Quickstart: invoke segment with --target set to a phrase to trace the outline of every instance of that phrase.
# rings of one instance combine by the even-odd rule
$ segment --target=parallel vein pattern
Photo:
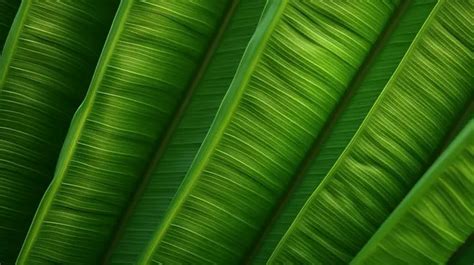
[[[401,200],[429,165],[458,116],[464,111],[464,106],[471,101],[474,93],[471,76],[472,64],[472,39],[468,33],[470,25],[468,17],[470,10],[463,1],[449,1],[440,3],[421,34],[419,39],[388,85],[356,136],[322,183],[311,197],[274,252],[270,261],[277,263],[295,262],[308,263],[323,263],[329,261],[342,264],[350,261],[363,246]]]
[[[310,4],[302,1],[279,2],[274,0],[267,8],[272,11],[266,12],[257,32],[264,33],[255,35],[252,41],[265,49],[259,54],[259,46],[248,49],[242,65],[251,67],[241,67],[217,116],[216,121],[189,171],[187,178],[179,190],[173,205],[145,255],[142,262],[167,263],[183,262],[208,264],[215,262],[229,264],[237,263],[247,251],[278,198],[282,193],[295,170],[341,96],[392,12],[395,6],[380,2],[357,4],[348,2],[337,6],[318,1]],[[322,17],[316,22],[304,14],[317,12],[313,10],[322,10],[327,14],[345,14],[337,17]],[[248,83],[242,81],[250,75]],[[269,36],[268,42],[261,42]],[[235,108],[229,106],[236,104]]]
[[[414,187],[403,201],[378,230],[351,264],[445,264],[449,258],[463,243],[474,230],[474,120],[470,123]]]
[[[183,114],[180,122],[162,156],[152,171],[152,176],[127,225],[123,237],[119,243],[118,248],[113,252],[112,264],[134,264],[157,228],[188,169],[210,126],[225,93],[231,82],[249,40],[254,31],[266,1],[246,0],[241,0],[232,14],[228,25],[203,77],[191,98],[189,105]]]
[[[0,182],[2,186],[0,190],[0,262],[10,264],[15,259],[41,197],[53,176],[54,166],[72,116],[85,94],[114,13],[114,4],[110,1],[97,1],[93,3],[82,1],[53,2],[25,0],[22,4],[21,10],[3,54],[0,69]]]
[[[202,57],[226,6],[224,1],[204,5],[199,1],[125,1],[121,5],[87,96],[74,120],[59,162],[53,183],[42,202],[19,259],[19,264],[30,264],[38,262],[96,264],[103,255],[119,217],[126,206],[138,179],[143,173],[154,148],[194,73]]]
[[[273,220],[267,221],[266,230],[254,247],[253,253],[249,255],[248,262],[255,264],[262,264],[266,262],[277,245],[306,201],[330,169],[354,135],[375,101],[398,66],[404,55],[437,1],[433,0],[417,0],[415,1],[402,1],[379,37],[370,54],[352,81],[344,101],[340,102],[338,108],[333,115],[312,147],[313,157],[307,157],[308,161],[304,162],[297,173],[293,189],[288,190],[285,198],[280,201],[279,211],[274,213]],[[310,15],[316,20],[322,15],[315,13]]]

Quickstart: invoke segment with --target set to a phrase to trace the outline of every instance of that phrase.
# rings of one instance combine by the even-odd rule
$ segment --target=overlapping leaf
[[[436,0],[350,1],[269,1],[260,24],[256,29],[265,0],[190,1],[122,0],[96,69],[96,62],[116,6],[110,1],[43,1],[25,0],[9,35],[0,71],[0,262],[12,265],[36,207],[51,178],[68,123],[88,86],[90,91],[74,119],[57,164],[54,181],[43,198],[17,264],[86,264],[265,263],[273,252],[271,263],[347,263],[359,252],[356,262],[397,263],[396,251],[404,251],[403,261],[418,262],[445,261],[472,230],[472,205],[470,151],[441,174],[429,173],[424,179],[441,180],[430,186],[423,180],[402,200],[473,111],[471,1],[441,1],[425,24]],[[0,46],[15,12],[14,1],[0,1]],[[453,257],[462,261],[463,248]],[[437,240],[406,240],[414,237]],[[372,105],[384,87],[381,97]]]
[[[306,203],[304,207],[272,255],[271,262],[297,262],[316,263],[330,260],[334,263],[347,263],[354,257],[423,173],[436,156],[453,126],[472,101],[474,90],[470,73],[472,66],[471,39],[469,33],[469,6],[461,2],[442,1],[438,5],[421,32],[415,45],[401,64],[354,138],[321,184]]]
[[[235,263],[244,257],[302,160],[359,68],[395,8],[395,4],[365,2],[361,5],[349,2],[337,6],[326,2],[275,1],[270,3],[244,58],[212,127],[172,205],[166,218],[147,251],[143,254],[141,262],[167,263],[178,262],[205,263]],[[323,17],[315,21],[310,17],[319,11],[328,14],[340,14],[336,17]]]
[[[188,169],[209,128],[222,99],[234,75],[242,55],[250,38],[254,31],[266,1],[242,0],[234,3],[234,10],[228,13],[228,25],[225,29],[221,27],[222,33],[221,39],[209,64],[194,92],[187,107],[182,114],[182,118],[176,126],[175,130],[168,129],[169,141],[162,142],[155,156],[155,163],[150,164],[148,173],[149,183],[145,180],[135,193],[136,206],[130,205],[128,211],[130,218],[124,217],[121,224],[123,231],[118,231],[115,239],[117,244],[116,250],[111,246],[112,264],[134,263],[142,252],[157,228]]]
[[[420,180],[359,253],[351,264],[445,264],[449,258],[464,242],[474,230],[474,121],[471,121],[456,139]]]
[[[287,230],[305,202],[323,179],[354,135],[380,93],[398,66],[413,40],[428,16],[435,4],[435,0],[429,1],[418,0],[414,1],[402,1],[392,15],[383,32],[372,48],[371,52],[359,69],[357,74],[353,79],[345,96],[341,101],[323,130],[313,145],[307,159],[301,165],[285,195],[280,200],[278,207],[266,223],[264,231],[253,247],[253,253],[249,254],[247,261],[257,264],[266,262],[281,238]],[[322,14],[312,14],[315,20],[321,19]]]
[[[54,166],[72,116],[84,95],[91,77],[114,13],[112,1],[97,1],[93,3],[81,1],[58,2],[26,0],[22,2],[20,10],[3,52],[0,65],[0,251],[0,262],[9,264],[15,259],[37,206],[46,188],[53,176]]]
[[[150,236],[134,229],[155,230],[163,210],[154,205],[165,206],[184,175],[179,172],[160,171],[160,159],[175,159],[180,171],[185,170],[212,120],[215,112],[228,86],[248,40],[259,18],[264,3],[260,1],[242,1],[242,5],[234,1],[201,2],[169,1],[124,1],[120,7],[87,95],[74,120],[58,164],[54,181],[43,199],[19,259],[20,264],[42,262],[95,264],[105,257],[107,263],[114,253],[113,263],[133,263]],[[152,178],[152,190],[161,189],[159,194],[149,193],[153,198],[147,197],[145,202],[138,202],[148,183],[147,178]],[[134,210],[136,202],[141,207],[154,211],[151,215],[143,217],[142,208],[136,215]],[[125,231],[124,249],[113,250]],[[141,225],[128,224],[130,217]],[[234,12],[238,16],[237,21],[233,21]],[[183,139],[183,132],[190,138]],[[148,226],[142,227],[143,221]]]

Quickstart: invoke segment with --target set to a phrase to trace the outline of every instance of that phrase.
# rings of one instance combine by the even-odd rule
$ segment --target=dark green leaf
[[[2,53],[2,51],[4,43],[7,37],[7,35],[10,30],[11,25],[21,2],[20,0],[0,0],[0,56]]]
[[[26,0],[21,3],[20,10],[9,36],[0,63],[0,237],[0,262],[10,264],[15,259],[38,204],[53,175],[54,167],[70,121],[74,112],[82,100],[90,80],[114,13],[112,1],[97,1],[93,3],[84,1],[46,1]]]

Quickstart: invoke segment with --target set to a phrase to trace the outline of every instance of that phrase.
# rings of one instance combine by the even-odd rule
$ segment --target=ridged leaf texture
[[[210,125],[218,106],[232,78],[244,49],[258,21],[264,2],[254,1],[221,1],[213,3],[177,1],[124,1],[120,6],[85,100],[77,112],[59,160],[54,180],[39,209],[19,259],[20,265],[44,261],[59,263],[75,262],[89,264],[114,261],[133,264],[143,250],[160,221],[160,217],[184,175],[186,168]],[[160,168],[162,158],[175,160],[181,171],[175,172]],[[240,23],[239,28],[235,27],[234,23]],[[149,215],[149,211],[154,211],[155,215]],[[165,162],[168,167],[173,165],[169,162]]]
[[[264,35],[254,37],[255,46],[250,45],[241,65],[249,65],[237,73],[223,104],[227,109],[221,108],[215,124],[211,129],[175,200],[174,204],[143,257],[143,262],[172,262],[211,263],[216,262],[233,263],[243,259],[288,185],[312,143],[320,132],[384,27],[396,5],[383,3],[371,3],[357,4],[348,2],[340,5],[332,5],[322,2],[277,1],[271,2],[260,26],[268,25]],[[331,19],[323,17],[315,22],[311,17],[318,9],[322,12],[345,14]],[[330,49],[338,50],[337,56]],[[253,152],[257,156],[248,156]],[[327,27],[334,27],[330,32]]]
[[[469,10],[459,1],[438,2],[438,4],[419,35],[417,41],[406,56],[353,139],[331,170],[306,203],[272,255],[270,262],[282,263],[293,261],[312,263],[323,263],[326,259],[336,263],[347,263],[355,256],[416,182],[436,156],[457,119],[461,117],[466,105],[471,103],[474,91],[470,72],[472,68],[471,53],[472,38],[467,34],[458,34],[469,30]]]
[[[38,204],[52,177],[57,158],[71,119],[86,91],[114,13],[113,2],[104,0],[98,1],[94,4],[83,1],[70,1],[66,3],[54,1],[42,1],[24,0],[22,4],[5,46],[0,63],[0,219],[0,262],[10,263],[16,258]],[[8,1],[9,8],[16,1]]]
[[[279,204],[273,213],[272,217],[268,218],[265,229],[253,246],[253,250],[248,256],[247,261],[257,264],[266,262],[279,241],[287,230],[305,202],[323,179],[354,135],[377,98],[394,72],[434,6],[436,1],[402,1],[394,10],[391,15],[378,39],[351,82],[346,92],[323,129],[309,151],[306,159],[300,166],[285,193],[280,199]],[[313,21],[317,21],[322,18],[325,13],[319,12],[313,12]]]
[[[471,121],[461,133],[431,167],[372,237],[362,250],[350,264],[439,264],[446,263],[450,257],[466,240],[474,230],[474,121]]]
[[[159,147],[164,150],[155,157],[156,164],[149,166],[149,183],[143,183],[143,191],[136,194],[136,209],[130,208],[130,218],[123,221],[123,235],[118,239],[117,249],[113,254],[112,263],[134,262],[142,252],[163,218],[169,205],[194,158],[210,126],[225,93],[231,82],[247,44],[255,29],[266,1],[242,0],[233,4],[226,14],[227,25],[221,26],[221,36],[217,40],[216,47],[203,75],[198,83],[187,107],[183,113],[180,121],[169,140]]]
[[[111,0],[89,1],[0,0],[0,163],[0,264],[21,264],[365,264],[472,264],[473,214],[472,136],[474,105],[472,37],[473,1],[453,0],[311,1],[295,0]]]

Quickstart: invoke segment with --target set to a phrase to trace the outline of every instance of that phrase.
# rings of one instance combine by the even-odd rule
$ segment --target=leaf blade
[[[449,23],[447,19],[449,11],[466,12],[463,6],[451,6],[449,2],[440,2],[436,7],[425,28],[415,47],[410,48],[411,52],[394,75],[376,104],[356,135],[325,179],[307,202],[273,254],[270,262],[279,262],[287,259],[317,262],[319,260],[333,260],[342,263],[350,260],[401,199],[435,154],[437,149],[442,146],[444,137],[449,134],[449,126],[455,122],[472,100],[473,89],[469,82],[469,70],[468,50],[444,30],[443,23]],[[428,49],[439,45],[453,47],[447,55],[440,49]],[[450,74],[442,77],[438,74],[444,71],[445,62],[453,69]],[[311,247],[320,249],[317,253],[311,253],[307,250]],[[346,235],[351,235],[352,241],[343,241]],[[442,129],[434,124],[447,124]],[[468,27],[465,20],[461,27]],[[438,87],[437,83],[443,83],[444,87]],[[310,219],[317,219],[319,223],[314,223]],[[440,30],[444,36],[439,38]],[[384,183],[385,190],[379,184]],[[363,212],[357,209],[367,209]]]
[[[266,227],[259,240],[253,248],[252,253],[248,254],[247,262],[256,264],[265,263],[293,220],[308,198],[325,176],[356,132],[365,117],[378,96],[393,73],[396,69],[420,28],[434,5],[434,1],[404,1],[399,5],[386,26],[383,33],[373,47],[364,64],[354,78],[348,90],[322,132],[314,143],[306,161],[304,161],[285,196]]]
[[[474,121],[471,121],[455,139],[411,190],[352,261],[351,264],[374,264],[382,262],[386,264],[393,264],[400,262],[412,264],[437,263],[445,263],[451,255],[468,237],[474,229],[474,225],[468,221],[473,218],[468,209],[474,209],[473,193],[474,189],[474,166],[472,166],[474,141]],[[398,249],[395,253],[394,246]]]
[[[45,200],[38,212],[42,217],[35,220],[34,225],[37,233],[30,233],[27,240],[32,246],[22,252],[22,262],[27,263],[43,259],[55,262],[98,262],[105,251],[105,246],[114,232],[113,226],[119,218],[138,179],[146,169],[149,160],[159,143],[172,115],[179,104],[181,97],[194,75],[210,41],[225,8],[230,1],[210,3],[198,2],[187,3],[176,1],[124,1],[120,9],[125,16],[116,18],[106,49],[96,72],[85,102],[81,107],[71,129],[70,138],[64,149],[53,184],[55,188],[49,191]],[[75,242],[65,246],[62,241]]]
[[[235,10],[229,14],[229,25],[221,24],[222,40],[217,40],[219,44],[201,80],[197,86],[188,106],[183,111],[181,119],[170,136],[169,142],[162,144],[163,155],[156,159],[156,164],[150,166],[150,181],[145,187],[129,220],[126,224],[124,234],[112,256],[112,263],[134,262],[141,252],[158,225],[192,161],[195,154],[204,138],[222,99],[231,81],[247,44],[255,28],[265,3],[264,1],[244,1],[235,2]]]
[[[316,34],[300,39],[297,31],[290,31],[293,24],[309,22],[292,20],[300,17],[294,6],[287,12],[294,16],[284,18],[286,22],[279,29],[278,36],[292,44],[296,39],[301,46],[278,43],[276,39],[269,38],[268,54],[261,54],[269,61],[256,66],[258,70],[237,73],[245,77],[251,76],[252,85],[238,84],[239,77],[231,89],[222,106],[237,104],[235,112],[230,108],[219,111],[216,121],[197,156],[175,201],[165,222],[160,229],[141,263],[154,262],[177,262],[185,260],[195,262],[234,262],[240,259],[245,252],[278,193],[283,189],[294,168],[304,155],[305,151],[314,138],[313,134],[321,125],[337,100],[354,73],[346,68],[357,68],[380,31],[391,10],[388,6],[366,6],[360,9],[349,5],[338,9],[329,5],[328,10],[342,12],[346,8],[353,8],[352,12],[359,12],[364,18],[375,22],[369,26],[365,26],[351,14],[346,21],[338,17],[350,29],[344,32],[352,37],[358,36],[358,45],[354,53],[345,53],[348,65],[340,66],[337,58],[324,57],[316,45],[312,44],[313,38],[329,46],[334,44],[322,41]],[[320,80],[313,80],[297,67],[288,63],[298,61],[294,58],[301,60],[300,64],[307,63],[304,69],[316,69],[312,76],[319,76],[325,71],[330,71],[333,75],[324,88],[335,90],[334,94],[329,94],[330,102],[325,97],[318,98],[317,94],[329,93],[322,88],[316,92],[300,84],[296,78],[311,80],[316,88]],[[319,117],[311,116],[311,109],[322,110]],[[303,30],[305,35],[312,30],[303,24],[298,30]],[[285,62],[293,68],[287,72],[282,71]],[[346,39],[335,43],[344,49],[344,41],[351,42]],[[232,220],[229,224],[217,222],[218,219]],[[346,70],[344,74],[337,72],[336,66]],[[283,52],[273,50],[275,46],[283,47]],[[271,91],[265,90],[265,82],[269,82],[267,87],[272,87]],[[275,63],[272,70],[265,68],[271,63]],[[246,53],[248,57],[255,58],[256,54]],[[318,55],[318,61],[313,58],[314,54]],[[288,5],[299,5],[290,1]],[[294,95],[291,87],[298,91]],[[268,78],[274,78],[278,81],[273,82]],[[281,62],[273,62],[277,57]],[[308,99],[312,103],[300,99]],[[283,154],[276,150],[284,150]],[[247,155],[254,153],[255,157]],[[322,59],[330,58],[326,62]]]
[[[53,174],[55,160],[65,135],[68,124],[85,91],[86,84],[100,52],[101,44],[107,30],[107,24],[112,18],[112,6],[110,1],[99,3],[86,16],[82,11],[91,7],[84,3],[42,3],[27,0],[23,1],[7,40],[0,65],[0,178],[2,182],[0,216],[0,237],[9,244],[1,244],[0,255],[7,262],[11,262],[15,259],[32,218],[36,207]],[[56,13],[55,17],[44,15],[49,13]],[[110,11],[102,8],[105,3]]]

